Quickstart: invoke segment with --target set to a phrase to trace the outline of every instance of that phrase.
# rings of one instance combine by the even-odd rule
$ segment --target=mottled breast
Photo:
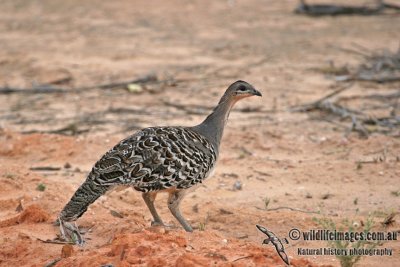
[[[170,187],[175,187],[179,189],[189,188],[195,184],[202,182],[210,173],[215,164],[217,157],[216,151],[210,142],[206,140],[203,136],[187,128],[181,127],[154,127],[144,129],[123,140],[103,156],[95,165],[89,175],[88,179],[92,179],[95,183],[105,185],[132,185],[135,189],[145,192],[166,189]]]

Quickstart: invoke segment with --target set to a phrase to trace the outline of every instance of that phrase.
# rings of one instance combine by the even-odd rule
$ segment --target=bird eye
[[[242,85],[240,85],[238,89],[238,91],[245,91],[246,89],[246,87]]]

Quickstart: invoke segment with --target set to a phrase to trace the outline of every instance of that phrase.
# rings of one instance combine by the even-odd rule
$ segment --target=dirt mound
[[[77,253],[73,256],[63,259],[56,265],[57,267],[66,266],[99,266],[109,264],[115,266],[175,266],[179,267],[202,266],[284,266],[284,264],[274,250],[268,247],[263,247],[250,243],[234,240],[226,240],[218,234],[214,232],[196,232],[189,234],[182,231],[164,231],[164,229],[151,228],[136,233],[120,234],[115,237],[111,243],[93,251]],[[292,260],[292,266],[317,266],[306,260]]]
[[[30,223],[36,223],[45,222],[49,220],[50,216],[47,212],[37,205],[33,204],[33,205],[29,206],[20,214],[14,217],[4,220],[0,222],[0,227],[5,227],[23,223],[25,222]]]
[[[0,264],[10,262],[11,259],[16,259],[19,257],[24,257],[28,255],[29,255],[30,247],[31,243],[30,240],[20,240],[17,242],[12,244],[12,245],[5,243],[1,245],[0,250]]]

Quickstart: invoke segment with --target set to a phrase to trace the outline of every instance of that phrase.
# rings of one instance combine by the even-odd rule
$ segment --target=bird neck
[[[232,108],[236,101],[231,100],[222,98],[220,102],[209,116],[200,124],[192,128],[194,130],[207,138],[212,144],[217,151],[218,152],[220,144],[223,134],[224,128],[227,122],[231,108]]]

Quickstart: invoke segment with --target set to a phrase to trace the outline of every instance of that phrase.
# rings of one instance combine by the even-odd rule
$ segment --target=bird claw
[[[151,221],[151,226],[154,227],[152,226],[156,227],[160,226],[164,226],[166,225],[162,222],[156,221]]]
[[[171,224],[167,224],[163,222],[151,221],[151,227],[162,227],[166,230],[175,230],[179,228],[179,227],[175,226],[177,225]]]
[[[77,226],[76,222],[72,223],[63,221],[64,220],[59,219],[60,227],[61,238],[65,240],[66,241],[71,241],[77,245],[82,246],[85,244],[85,241],[79,230],[78,226]]]

